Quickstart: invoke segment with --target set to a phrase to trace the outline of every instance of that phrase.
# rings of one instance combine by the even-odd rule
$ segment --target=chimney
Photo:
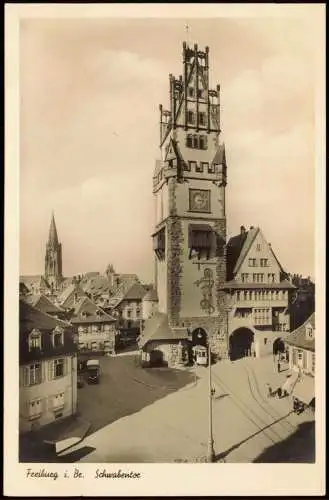
[[[246,230],[244,226],[242,225],[240,228],[240,234],[243,235],[245,234]]]

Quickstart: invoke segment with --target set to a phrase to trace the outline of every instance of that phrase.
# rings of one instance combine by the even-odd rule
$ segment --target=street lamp
[[[207,334],[208,350],[208,384],[209,420],[208,439],[207,462],[211,463],[215,461],[215,459],[212,419],[212,399],[214,391],[212,387],[211,357],[211,352],[210,325],[210,320]],[[212,302],[212,289],[214,284],[213,273],[211,269],[208,268],[204,270],[204,277],[194,283],[201,288],[203,297],[203,298],[200,304],[203,310],[207,311],[209,320],[215,309]],[[199,332],[199,339],[201,336],[201,332]]]
[[[212,463],[215,461],[215,456],[213,435],[212,414],[212,400],[214,392],[215,392],[212,386],[212,382],[211,359],[211,349],[210,334],[208,329],[207,337],[208,349],[208,393],[209,413],[208,415],[209,419],[208,424],[208,443],[207,458],[207,462]],[[211,305],[209,301],[208,313],[211,318]],[[198,336],[200,339],[203,335],[199,332]]]
[[[211,359],[211,350],[210,333],[208,330],[208,378],[209,386],[208,390],[209,404],[209,427],[208,446],[207,462],[211,463],[215,461],[214,442],[213,438],[212,417],[212,403],[213,393],[212,382]],[[209,318],[211,313],[209,307]]]

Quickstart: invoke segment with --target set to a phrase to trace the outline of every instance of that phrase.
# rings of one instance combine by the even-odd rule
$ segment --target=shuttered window
[[[23,385],[26,386],[36,385],[41,383],[42,381],[42,364],[40,363],[36,363],[23,367]]]

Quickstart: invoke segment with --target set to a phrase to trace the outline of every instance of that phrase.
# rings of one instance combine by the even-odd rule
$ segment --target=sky
[[[221,84],[221,119],[222,137],[225,142],[228,170],[227,201],[227,224],[229,237],[239,232],[240,226],[260,226],[285,270],[314,277],[315,174],[314,115],[314,35],[316,27],[310,18],[227,18],[206,19],[113,19],[23,19],[20,25],[20,274],[43,274],[46,243],[53,209],[63,252],[63,274],[68,276],[89,271],[104,271],[110,262],[119,273],[137,273],[143,281],[152,281],[154,268],[152,251],[153,213],[152,177],[155,159],[159,157],[159,104],[168,105],[169,93],[168,74],[182,74],[182,42],[198,43],[201,49],[209,45],[211,87]]]

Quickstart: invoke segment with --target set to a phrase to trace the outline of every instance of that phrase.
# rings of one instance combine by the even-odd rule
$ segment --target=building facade
[[[282,348],[283,342],[290,330],[290,312],[289,307],[295,287],[288,279],[272,248],[271,244],[267,242],[260,228],[251,227],[248,232],[242,225],[240,234],[233,237],[227,243],[227,274],[228,280],[223,287],[227,293],[229,346],[231,359],[236,359],[244,356],[253,355],[257,357],[266,354],[275,353]]]
[[[155,215],[153,241],[155,260],[155,282],[158,301],[158,315],[166,315],[168,326],[167,335],[162,327],[163,340],[158,338],[159,332],[151,331],[157,321],[146,322],[140,346],[149,355],[152,351],[152,339],[162,340],[167,347],[163,351],[166,364],[173,364],[177,357],[169,354],[177,351],[177,345],[183,346],[183,351],[191,347],[198,331],[202,339],[210,338],[212,350],[221,357],[226,357],[228,352],[225,301],[225,293],[220,287],[226,280],[226,210],[225,206],[226,168],[225,148],[220,137],[220,86],[211,89],[209,79],[209,49],[200,50],[196,44],[192,48],[183,42],[183,74],[177,78],[169,74],[169,109],[160,108],[160,138],[161,160],[157,159],[153,179],[154,209]]]
[[[88,297],[82,297],[75,304],[70,321],[77,329],[78,335],[78,345],[80,353],[99,353],[107,355],[115,354],[117,329],[116,328],[116,320],[91,301]]]
[[[20,301],[20,348],[19,371],[19,430],[21,434],[37,430],[44,425],[75,414],[77,410],[77,347],[75,342],[76,330],[66,322],[57,319],[34,308],[25,302]]]
[[[298,377],[292,391],[293,398],[307,406],[315,407],[315,376],[316,370],[315,365],[316,361],[315,344],[315,314],[313,313],[303,324],[289,334],[286,339],[285,343],[288,349],[289,357],[289,366],[293,373],[298,373]]]
[[[289,363],[290,369],[299,370],[303,373],[308,375],[315,376],[315,314],[313,313],[305,322],[305,323],[289,334],[285,340],[286,345],[288,346],[289,358]]]

